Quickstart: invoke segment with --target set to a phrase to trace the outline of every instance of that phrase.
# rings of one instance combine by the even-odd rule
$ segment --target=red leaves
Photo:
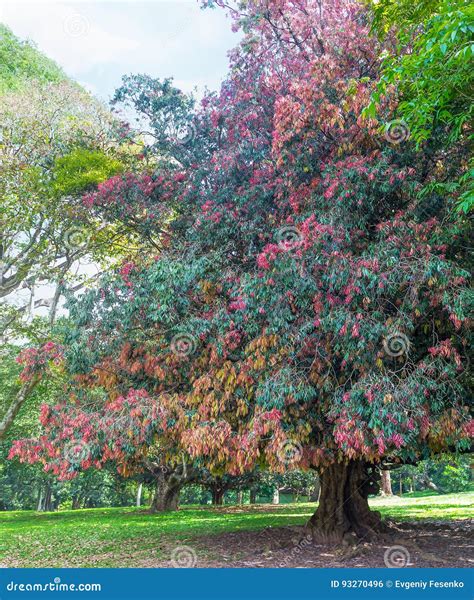
[[[163,440],[170,431],[167,421],[170,414],[165,397],[160,400],[151,398],[145,390],[130,390],[126,396],[120,396],[106,404],[101,410],[94,412],[89,409],[69,404],[59,404],[53,407],[44,405],[41,409],[41,423],[46,433],[37,440],[28,439],[15,441],[10,451],[9,458],[17,457],[23,462],[42,463],[46,471],[50,471],[63,480],[73,479],[80,471],[93,467],[101,468],[109,461],[115,462],[117,467],[130,473],[135,469],[140,469],[139,457],[143,456],[154,432],[161,431]]]
[[[240,297],[231,301],[228,306],[228,310],[232,312],[237,311],[241,311],[245,310],[246,306],[247,306],[245,300],[241,297]]]
[[[132,272],[136,267],[135,263],[128,261],[130,262],[125,262],[121,267],[119,271],[120,274],[127,287],[133,287],[133,285],[129,277]]]
[[[42,377],[47,373],[51,363],[57,366],[61,363],[63,356],[63,351],[62,347],[51,341],[38,348],[28,348],[22,351],[16,359],[19,364],[23,365],[23,369],[20,375],[21,381],[26,382],[30,381],[35,377]]]
[[[173,205],[178,202],[186,183],[186,177],[184,173],[171,172],[153,176],[148,173],[138,175],[131,173],[116,176],[98,185],[97,191],[87,194],[83,198],[83,203],[87,208],[94,209],[105,215],[107,219],[114,219],[123,223],[128,227],[133,228],[140,232],[149,231],[151,227],[160,228],[165,215],[171,210]]]
[[[190,146],[186,173],[170,172],[160,176],[127,174],[105,182],[84,203],[126,225],[146,225],[138,231],[157,238],[164,247],[154,267],[165,266],[170,277],[149,277],[148,262],[136,267],[131,261],[120,268],[116,308],[131,285],[137,313],[112,322],[99,300],[96,306],[99,317],[88,325],[94,333],[87,349],[102,353],[90,375],[75,383],[105,390],[109,400],[95,412],[80,401],[42,410],[42,422],[50,439],[16,447],[13,454],[41,461],[65,478],[80,469],[113,461],[125,473],[139,468],[144,455],[159,445],[172,457],[182,452],[217,470],[239,473],[258,464],[283,469],[280,452],[290,436],[302,449],[301,465],[320,465],[341,455],[377,461],[385,455],[406,455],[423,445],[442,447],[443,431],[464,430],[459,413],[459,389],[453,399],[447,386],[463,363],[454,341],[448,339],[427,350],[427,345],[449,336],[462,326],[462,297],[449,295],[466,285],[460,272],[445,257],[457,254],[442,244],[448,237],[442,219],[419,218],[417,172],[430,168],[424,159],[401,147],[395,153],[381,144],[375,123],[362,120],[361,113],[377,76],[377,42],[369,38],[360,3],[330,0],[320,15],[318,3],[305,0],[245,1],[239,13],[250,35],[233,55],[232,71],[219,94],[206,96],[194,121],[202,126]],[[168,338],[178,322],[193,332],[192,352],[173,353]],[[397,328],[411,336],[405,353],[384,356],[384,338]],[[69,438],[87,445],[89,452],[80,464],[60,456]],[[26,377],[48,359],[25,354]],[[145,388],[123,393],[132,384]],[[114,345],[106,337],[115,331]],[[422,174],[425,183],[433,173]]]
[[[439,343],[437,346],[431,347],[428,350],[432,357],[442,357],[448,359],[453,358],[458,368],[462,368],[462,362],[459,353],[453,346],[451,339],[446,339]]]

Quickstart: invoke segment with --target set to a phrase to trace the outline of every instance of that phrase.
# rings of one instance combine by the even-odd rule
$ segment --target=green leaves
[[[473,22],[473,8],[463,1],[422,2],[409,18],[401,8],[409,4],[404,1],[396,5],[389,0],[372,6],[374,13],[373,28],[381,34],[394,26],[399,47],[384,63],[384,76],[381,80],[383,92],[388,92],[387,85],[396,83],[402,102],[397,110],[410,127],[412,139],[419,145],[428,139],[439,122],[455,134],[455,140],[464,135],[460,123],[467,122],[466,116],[472,113],[472,92],[473,76],[469,59]]]
[[[94,151],[78,148],[63,156],[56,158],[52,171],[52,185],[54,193],[57,197],[66,196],[76,196],[95,188],[98,184],[121,172],[123,168],[122,164],[117,160],[99,151]]]
[[[66,75],[58,65],[39,52],[35,47],[28,42],[21,42],[7,27],[0,23],[0,94],[9,91],[24,89],[28,85],[28,81],[32,79],[38,80],[44,82],[53,82],[57,83],[67,79]]]
[[[471,38],[474,31],[474,11],[471,3],[461,0],[424,0],[414,5],[407,0],[381,0],[369,2],[372,15],[372,30],[384,39],[389,31],[394,32],[396,44],[383,64],[383,72],[376,90],[364,112],[364,116],[374,118],[385,97],[392,95],[394,85],[399,103],[395,113],[406,122],[410,131],[410,138],[415,144],[417,149],[430,146],[439,152],[440,161],[445,161],[447,154],[457,153],[462,162],[462,154],[467,153],[472,137],[471,127],[473,112],[472,94],[474,82],[471,60],[474,49]],[[452,172],[452,158],[448,158],[451,174],[446,182],[447,192],[457,198],[457,212],[466,214],[472,210],[474,192],[472,182],[472,176],[465,172],[465,163],[459,166],[457,174]]]
[[[465,190],[460,194],[456,209],[461,213],[467,214],[473,210],[474,206],[474,164],[459,181],[461,188]],[[471,163],[472,166],[472,160]]]

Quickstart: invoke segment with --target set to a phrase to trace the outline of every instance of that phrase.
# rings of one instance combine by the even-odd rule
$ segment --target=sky
[[[40,50],[56,61],[70,76],[103,100],[108,100],[119,85],[123,74],[144,73],[159,77],[174,77],[176,86],[188,92],[198,87],[198,97],[206,87],[217,90],[228,69],[227,52],[238,43],[239,35],[231,32],[231,21],[222,9],[200,10],[198,0],[86,0],[79,1],[0,0],[0,20],[12,29],[19,38],[32,40]]]

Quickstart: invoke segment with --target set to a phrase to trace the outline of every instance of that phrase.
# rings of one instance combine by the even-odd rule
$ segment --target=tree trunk
[[[317,502],[319,501],[321,486],[319,476],[318,476],[315,481],[315,485],[310,494],[309,501],[312,502]]]
[[[240,505],[244,504],[243,503],[243,491],[239,491],[237,497],[237,503]]]
[[[276,488],[274,490],[272,503],[276,505],[279,504],[279,490],[280,489]]]
[[[179,480],[178,480],[168,473],[164,472],[156,475],[156,484],[155,493],[151,504],[150,511],[152,513],[177,510],[179,501],[179,496],[182,486]]]
[[[72,509],[75,510],[80,509],[81,507],[81,500],[80,496],[74,496],[72,500]]]
[[[44,497],[42,511],[49,512],[53,510],[52,497],[52,490],[50,484],[47,484],[46,488],[46,492]]]
[[[37,510],[39,513],[42,509],[43,493],[42,487],[40,487],[37,506]]]
[[[390,471],[386,470],[382,470],[381,473],[381,494],[384,496],[392,496],[393,494],[392,490],[391,481]]]
[[[218,487],[214,487],[212,490],[212,504],[216,506],[222,506],[224,503],[224,496],[225,490],[222,488]]]
[[[312,530],[314,542],[326,544],[336,544],[348,539],[347,537],[369,540],[375,538],[377,533],[384,530],[379,513],[369,510],[368,499],[369,494],[375,494],[379,491],[378,480],[380,476],[375,467],[364,462],[351,460],[347,462],[332,464],[321,472],[320,477],[321,489],[318,509],[307,524]]]
[[[143,485],[142,483],[139,483],[137,491],[136,504],[137,508],[141,506],[141,499],[142,495]]]
[[[250,501],[249,499],[250,504],[256,504],[257,494],[256,490],[252,489],[250,489]]]
[[[428,477],[430,476],[425,476],[423,482],[425,486],[434,491],[438,492],[443,491]]]
[[[4,438],[20,409],[33,390],[36,386],[39,380],[36,376],[33,380],[22,385],[15,398],[8,408],[0,423],[0,441]]]

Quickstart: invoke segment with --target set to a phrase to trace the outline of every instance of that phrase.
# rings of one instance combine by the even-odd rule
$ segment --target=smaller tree
[[[384,496],[393,496],[391,481],[390,471],[385,469],[384,468],[381,472],[381,494]]]

